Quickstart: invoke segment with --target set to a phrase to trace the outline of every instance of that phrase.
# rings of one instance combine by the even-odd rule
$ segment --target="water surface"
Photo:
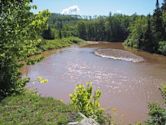
[[[137,55],[142,57],[145,61],[137,63],[127,61],[111,59],[112,58],[103,58],[95,55],[94,52],[98,49],[106,49],[111,48],[124,50],[123,46],[119,43],[95,43],[97,44],[92,44],[82,47],[74,46],[62,50],[57,53],[47,57],[41,62],[35,65],[28,67],[28,75],[32,80],[37,78],[39,76],[43,76],[50,81],[45,85],[28,83],[27,87],[36,88],[39,93],[44,96],[50,96],[55,98],[62,99],[66,102],[69,102],[69,94],[72,93],[74,88],[75,88],[76,84],[89,82],[90,80],[93,84],[94,88],[100,88],[102,91],[102,95],[101,102],[106,111],[111,114],[118,124],[122,125],[126,125],[130,123],[134,123],[136,121],[144,121],[147,117],[147,106],[149,102],[162,102],[162,98],[160,94],[159,88],[162,83],[166,82],[166,57],[147,53],[145,52],[126,49],[129,51]]]

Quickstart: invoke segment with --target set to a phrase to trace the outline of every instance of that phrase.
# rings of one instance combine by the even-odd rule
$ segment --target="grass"
[[[0,125],[65,125],[69,122],[72,121],[76,121],[76,120],[78,117],[77,111],[70,105],[67,105],[60,101],[55,99],[51,98],[42,97],[35,93],[30,91],[27,91],[23,93],[24,94],[7,97],[0,102]]]
[[[67,47],[72,45],[73,44],[80,44],[84,42],[85,41],[81,39],[76,37],[69,37],[67,38],[58,39],[50,40],[45,40],[41,46],[41,49],[45,51],[45,50],[56,49]]]

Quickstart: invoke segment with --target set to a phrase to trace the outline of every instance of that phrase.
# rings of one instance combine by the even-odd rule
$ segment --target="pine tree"
[[[160,0],[156,0],[156,9],[159,9],[160,8],[159,1]]]
[[[164,40],[166,40],[166,0],[164,0],[164,1],[161,8],[162,8],[162,16],[163,22],[164,32],[163,37],[164,35]]]
[[[159,1],[157,0],[156,3],[156,9],[154,10],[154,14],[153,15],[155,28],[156,32],[161,32],[162,30],[162,17],[161,19],[162,15],[162,12],[159,5]]]
[[[146,30],[144,34],[143,35],[143,41],[140,42],[142,42],[141,44],[141,46],[142,44],[141,49],[151,52],[154,52],[155,50],[155,43],[153,41],[153,37],[151,25],[151,15],[148,15],[147,29]]]
[[[166,12],[166,0],[164,0],[161,8],[162,10],[162,12]]]
[[[59,20],[57,24],[58,34],[58,35],[61,40],[62,36],[62,32],[63,24],[62,20]]]
[[[164,35],[164,30],[162,16],[162,12],[159,4],[159,0],[157,0],[156,3],[156,9],[154,10],[153,19],[153,31],[155,38],[156,42],[158,42],[162,40],[163,40],[163,35],[164,37],[163,33]]]
[[[80,22],[78,25],[78,31],[79,37],[85,40],[87,39],[86,26],[84,22]]]
[[[43,31],[42,37],[45,39],[46,39],[50,40],[55,38],[55,35],[50,26],[49,25],[48,29]]]

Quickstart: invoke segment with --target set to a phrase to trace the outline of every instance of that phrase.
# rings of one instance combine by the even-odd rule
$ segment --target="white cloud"
[[[63,9],[61,13],[64,14],[78,14],[76,13],[80,11],[80,10],[78,6],[76,5],[72,5],[74,6],[71,6],[67,8]]]
[[[116,10],[116,13],[121,14],[123,12],[120,10]]]

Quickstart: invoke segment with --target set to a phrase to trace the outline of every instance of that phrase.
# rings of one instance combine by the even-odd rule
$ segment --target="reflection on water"
[[[90,45],[80,48],[75,46],[70,48],[65,49],[61,52],[48,57],[41,62],[33,66],[30,66],[28,75],[34,80],[37,76],[43,76],[49,80],[49,83],[45,85],[35,84],[28,83],[28,87],[33,87],[37,89],[41,95],[46,96],[51,96],[57,98],[62,99],[66,102],[70,101],[69,100],[69,93],[71,93],[76,85],[76,84],[83,83],[90,81],[93,82],[93,87],[101,89],[103,93],[101,101],[102,105],[106,110],[107,112],[111,113],[118,123],[122,125],[127,125],[128,123],[132,123],[136,121],[140,121],[144,120],[147,116],[147,104],[150,102],[162,102],[162,98],[158,89],[160,85],[166,81],[166,57],[151,54],[140,51],[130,50],[134,53],[144,58],[146,61],[139,63],[135,63],[99,57],[94,54],[95,49],[103,48],[107,48],[124,49],[120,43],[100,43]]]

